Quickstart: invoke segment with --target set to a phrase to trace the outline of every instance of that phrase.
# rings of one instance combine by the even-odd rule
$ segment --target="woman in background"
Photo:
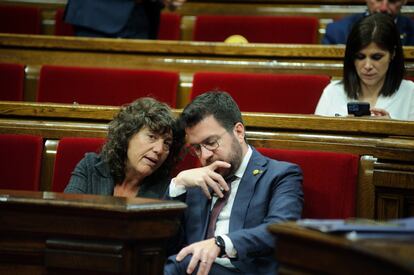
[[[385,14],[378,13],[365,17],[356,23],[353,27],[347,41],[344,60],[344,73],[342,81],[333,81],[325,88],[314,114],[328,116],[348,116],[347,102],[368,102],[371,107],[370,111],[372,116],[379,118],[388,118],[403,120],[414,120],[414,82],[403,79],[405,73],[403,52],[398,31],[391,17]]]
[[[169,173],[181,143],[177,141],[177,134],[175,120],[168,105],[151,98],[141,98],[121,109],[121,110],[109,125],[108,138],[100,154],[92,153],[87,153],[83,159],[78,163],[64,192],[118,196],[123,197],[141,197],[162,198],[169,183]]]

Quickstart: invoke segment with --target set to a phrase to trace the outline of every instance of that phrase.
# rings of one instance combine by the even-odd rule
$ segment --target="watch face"
[[[220,252],[218,256],[221,257],[224,255],[225,255],[225,244],[224,240],[220,236],[216,236],[215,239],[215,244],[220,248]]]

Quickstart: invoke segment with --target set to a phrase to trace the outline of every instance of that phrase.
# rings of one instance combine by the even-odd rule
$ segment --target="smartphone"
[[[348,114],[352,114],[356,116],[367,116],[371,115],[370,110],[370,104],[367,102],[349,102],[347,105]]]

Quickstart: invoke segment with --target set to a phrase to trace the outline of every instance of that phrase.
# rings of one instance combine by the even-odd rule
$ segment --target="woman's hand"
[[[370,108],[371,116],[383,119],[391,119],[389,112],[388,113],[385,109],[377,108],[371,108],[371,110]]]

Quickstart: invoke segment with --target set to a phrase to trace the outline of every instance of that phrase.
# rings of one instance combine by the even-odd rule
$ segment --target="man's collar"
[[[238,177],[239,179],[242,178],[245,171],[250,160],[252,154],[252,150],[250,146],[248,144],[248,149],[239,167],[235,173],[234,175]]]

